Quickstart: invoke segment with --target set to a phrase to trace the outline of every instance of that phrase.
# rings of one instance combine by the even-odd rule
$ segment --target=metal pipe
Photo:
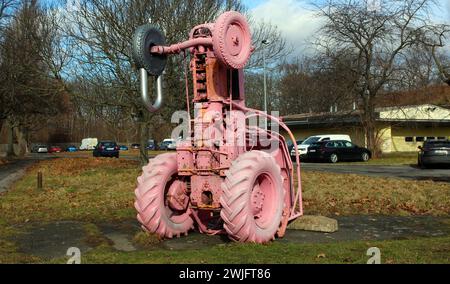
[[[148,111],[153,112],[155,112],[159,110],[162,104],[163,99],[162,98],[162,79],[161,75],[157,77],[156,82],[157,92],[157,96],[155,101],[152,105],[149,94],[148,89],[148,75],[147,71],[143,68],[141,68],[140,71],[140,75],[141,97],[144,104]]]
[[[266,64],[265,55],[265,51],[264,47],[262,51],[263,55],[263,81],[264,99],[264,111],[267,115],[268,112],[267,107],[267,92],[266,73]],[[266,130],[268,129],[268,125],[267,118],[265,118],[264,121],[264,129]]]
[[[212,38],[195,38],[197,39],[192,39],[179,43],[168,46],[153,46],[150,51],[151,53],[160,54],[172,54],[179,53],[183,50],[199,45],[210,46],[212,45]]]
[[[250,111],[275,121],[286,131],[290,138],[293,142],[295,151],[297,175],[298,180],[297,183],[297,193],[291,213],[292,217],[295,213],[295,208],[298,201],[299,207],[299,216],[303,215],[302,197],[301,182],[301,176],[300,165],[299,152],[298,152],[296,140],[289,128],[279,119],[264,112],[257,110],[245,107],[231,101],[224,101],[227,103],[231,103],[234,107],[243,111]]]
[[[264,111],[267,115],[268,114],[267,101],[267,84],[266,65],[266,61],[265,46],[267,46],[271,42],[265,39],[261,42],[263,45],[262,49],[263,61],[263,79],[264,99]],[[265,118],[265,120],[264,129],[267,130],[268,128],[267,118]]]

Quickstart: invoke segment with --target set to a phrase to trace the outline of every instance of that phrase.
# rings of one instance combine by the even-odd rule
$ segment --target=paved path
[[[45,155],[43,156],[32,155],[28,155],[22,159],[13,160],[9,163],[5,165],[0,166],[0,193],[5,192],[10,186],[13,183],[22,177],[25,173],[26,168],[39,161],[42,160],[53,158],[53,157]]]
[[[370,165],[357,165],[316,163],[315,163],[302,163],[301,166],[302,170],[311,171],[321,171],[348,174],[354,174],[385,177],[402,178],[416,180],[430,180],[444,182],[450,182],[450,168],[434,169],[422,169],[412,166],[392,166]]]
[[[412,239],[422,237],[437,237],[450,235],[450,218],[446,217],[418,216],[401,217],[397,216],[341,216],[336,218],[339,224],[339,231],[332,233],[325,233],[296,230],[288,230],[285,237],[275,241],[283,243],[319,243],[343,241],[368,240],[389,240]],[[62,221],[45,224],[27,224],[19,226],[23,233],[11,240],[17,244],[21,252],[38,256],[47,259],[58,257],[64,257],[68,247],[79,247],[82,253],[93,249],[84,241],[85,235],[82,222]],[[131,242],[134,235],[141,230],[136,220],[132,219],[122,222],[97,224],[104,237],[111,239],[112,247],[119,251],[141,250],[133,246]],[[210,236],[191,231],[188,236],[162,241],[156,248],[171,250],[202,249],[219,245],[223,245],[231,242],[225,235]]]

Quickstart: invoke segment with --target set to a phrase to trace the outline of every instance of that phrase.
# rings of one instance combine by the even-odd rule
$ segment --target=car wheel
[[[361,156],[361,158],[363,162],[367,162],[370,158],[369,154],[367,152],[363,152]]]
[[[334,153],[330,155],[330,162],[332,163],[336,163],[338,162],[338,158],[337,154]]]

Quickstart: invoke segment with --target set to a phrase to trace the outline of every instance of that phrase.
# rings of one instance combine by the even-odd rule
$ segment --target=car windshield
[[[314,143],[319,141],[320,139],[320,137],[310,137],[308,138],[300,144],[303,145],[310,145]]]
[[[424,147],[433,148],[450,148],[450,141],[428,141],[430,142],[425,142]]]
[[[325,143],[323,142],[316,142],[309,145],[312,147],[320,147]]]
[[[102,145],[106,147],[115,147],[116,145],[116,143],[112,142],[103,142]]]

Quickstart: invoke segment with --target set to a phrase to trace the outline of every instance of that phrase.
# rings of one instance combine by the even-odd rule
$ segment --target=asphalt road
[[[413,166],[406,165],[394,166],[368,165],[333,164],[321,163],[301,163],[301,169],[307,171],[317,171],[337,173],[348,174],[355,174],[362,175],[383,177],[402,178],[414,180],[430,180],[444,182],[450,182],[450,168],[443,168],[423,169]]]
[[[421,169],[414,166],[410,166],[406,165],[402,166],[361,165],[320,163],[302,163],[301,165],[302,171],[316,171],[349,174],[354,174],[371,176],[395,178],[403,178],[413,180],[430,180],[442,182],[450,182],[450,168]],[[0,167],[0,193],[6,190],[13,182],[22,177],[27,167],[40,160],[55,158],[55,155],[51,154],[30,154],[24,159],[13,161],[6,165]],[[137,159],[137,157],[131,156],[122,156],[121,159]],[[64,156],[62,153],[58,156]]]

